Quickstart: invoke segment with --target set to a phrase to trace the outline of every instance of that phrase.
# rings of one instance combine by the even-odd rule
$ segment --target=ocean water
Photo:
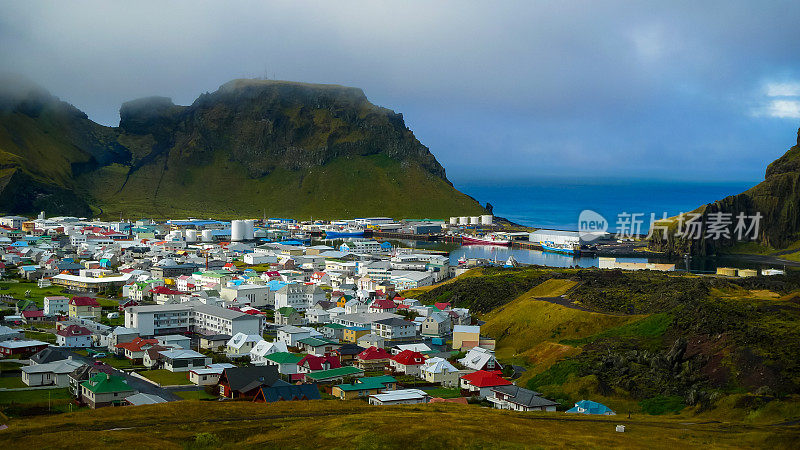
[[[691,211],[697,207],[749,189],[758,182],[691,182],[592,180],[587,181],[574,178],[503,182],[454,182],[456,188],[472,196],[482,204],[490,203],[494,206],[493,214],[523,225],[564,230],[577,230],[577,223],[580,212],[587,209],[595,211],[604,216],[609,224],[609,231],[615,231],[618,215],[622,213],[642,213],[643,232],[647,233],[652,213],[659,219],[665,212],[668,217]]]

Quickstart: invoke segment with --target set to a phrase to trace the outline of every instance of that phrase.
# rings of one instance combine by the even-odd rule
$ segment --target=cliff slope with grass
[[[501,362],[526,368],[516,383],[543,393],[566,407],[583,398],[595,399],[621,411],[661,413],[686,409],[735,411],[741,415],[754,414],[781,402],[797,403],[800,392],[800,364],[795,356],[800,350],[800,274],[793,272],[783,276],[734,279],[680,275],[648,271],[634,272],[568,269],[522,268],[517,269],[484,268],[479,274],[440,285],[416,297],[425,303],[448,301],[459,307],[470,307],[484,322],[481,332],[497,341],[496,353]]]
[[[301,218],[370,215],[390,215],[400,217],[442,217],[484,212],[475,200],[457,191],[447,179],[445,171],[430,151],[406,128],[402,115],[371,103],[360,89],[337,86],[261,80],[233,80],[214,92],[201,95],[191,106],[178,106],[162,96],[129,101],[120,108],[120,127],[107,127],[94,123],[82,112],[28,82],[6,83],[0,94],[0,209],[8,213],[34,213],[40,210],[55,214],[164,217],[185,215],[222,217],[276,215]]]
[[[740,252],[770,254],[777,256],[783,256],[795,253],[800,242],[800,131],[798,131],[797,145],[793,146],[781,157],[767,166],[764,181],[744,192],[700,207],[693,212],[702,214],[703,229],[707,230],[710,214],[721,212],[730,213],[735,227],[737,215],[744,213],[746,217],[761,214],[757,235],[755,239],[744,242],[738,241],[736,234],[732,232],[730,238],[714,239],[707,238],[704,232],[702,239],[695,240],[683,238],[677,235],[678,221],[674,218],[663,224],[669,227],[668,239],[664,240],[661,233],[657,233],[649,242],[650,250],[661,251],[671,254],[709,255],[727,252]]]

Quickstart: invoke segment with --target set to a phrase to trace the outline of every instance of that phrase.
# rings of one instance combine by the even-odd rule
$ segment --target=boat
[[[511,246],[511,240],[504,236],[503,236],[497,234],[492,233],[482,236],[473,236],[465,234],[461,236],[463,245],[484,245],[507,246]]]
[[[326,239],[334,239],[347,238],[364,237],[364,230],[351,228],[344,228],[340,229],[325,230],[325,235]]]
[[[558,244],[551,241],[547,241],[545,242],[540,242],[540,246],[541,245],[544,251],[569,254],[576,254],[577,252],[574,246],[563,244]]]

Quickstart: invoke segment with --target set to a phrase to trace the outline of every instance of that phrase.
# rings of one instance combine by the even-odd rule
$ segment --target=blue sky
[[[441,161],[453,181],[531,179],[578,174],[601,178],[644,178],[759,182],[767,165],[795,143],[800,113],[800,2],[668,1],[380,2],[243,2],[71,2],[0,2],[0,68],[25,75],[102,123],[116,126],[121,102],[148,95],[167,95],[179,104],[189,104],[202,92],[212,91],[231,78],[259,77],[360,86],[373,102],[403,113],[408,125]]]

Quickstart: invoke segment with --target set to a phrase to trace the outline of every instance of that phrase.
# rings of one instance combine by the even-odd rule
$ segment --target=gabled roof
[[[385,389],[387,383],[396,383],[397,381],[394,377],[386,375],[381,376],[365,377],[357,379],[352,383],[345,383],[336,386],[344,391],[370,390],[377,389]]]
[[[370,304],[370,308],[377,309],[396,309],[396,305],[394,301],[386,299],[377,299]]]
[[[425,361],[425,357],[421,353],[410,350],[404,350],[399,353],[391,357],[392,360],[400,364],[405,365],[422,365]]]
[[[577,401],[574,407],[566,411],[568,413],[580,413],[584,414],[605,415],[615,415],[614,411],[609,408],[603,404],[588,400],[582,400],[578,402]]]
[[[156,345],[159,341],[156,339],[146,339],[139,337],[135,337],[132,341],[125,343],[116,344],[116,347],[131,351],[132,352],[139,352],[144,350],[144,347]]]
[[[131,396],[125,398],[126,401],[132,405],[136,406],[162,403],[166,403],[167,401],[159,396],[152,394],[138,393]]]
[[[364,351],[364,348],[358,345],[350,343],[345,343],[340,346],[335,352],[340,355],[356,355]]]
[[[80,385],[85,387],[96,394],[101,393],[110,393],[117,392],[132,391],[133,389],[126,383],[124,378],[119,376],[102,373],[98,373]]]
[[[89,297],[76,297],[71,298],[68,304],[76,306],[85,306],[100,307],[100,306],[96,299]]]
[[[372,346],[358,354],[357,358],[360,360],[372,360],[389,359],[390,355],[382,348]]]
[[[48,363],[67,359],[67,355],[65,354],[65,350],[59,348],[53,347],[48,347],[38,352],[30,357],[30,360],[36,364],[44,364]]]
[[[458,372],[458,369],[445,359],[438,357],[428,358],[422,368],[423,371],[431,373]]]
[[[276,366],[251,366],[249,367],[237,367],[225,369],[220,379],[220,383],[225,382],[233,391],[246,392],[250,391],[259,386],[271,386],[280,379]]]
[[[90,330],[84,327],[77,325],[70,325],[58,331],[55,334],[66,337],[79,336],[88,336],[92,334]]]
[[[540,397],[540,393],[513,385],[505,385],[492,388],[492,391],[504,394],[507,396],[504,400],[527,407],[538,407],[557,406],[559,403]]]
[[[325,369],[324,364],[328,362],[328,368],[333,369],[341,367],[341,364],[338,358],[334,356],[323,356],[307,355],[297,362],[297,365],[302,366],[307,366],[310,371],[320,371]]]
[[[303,358],[296,354],[288,352],[276,352],[266,356],[265,358],[276,363],[281,364],[297,364]]]
[[[482,370],[479,370],[475,372],[461,376],[461,378],[469,382],[472,386],[479,387],[488,387],[509,385],[513,383],[501,377],[494,373]]]
[[[363,374],[363,371],[353,366],[345,366],[337,368],[326,370],[305,374],[306,378],[314,380],[323,380],[348,376],[358,374]]]
[[[262,387],[253,402],[267,402],[299,400],[317,400],[321,399],[320,392],[316,384],[307,384],[295,385],[285,384],[277,385],[277,384],[270,387]]]

